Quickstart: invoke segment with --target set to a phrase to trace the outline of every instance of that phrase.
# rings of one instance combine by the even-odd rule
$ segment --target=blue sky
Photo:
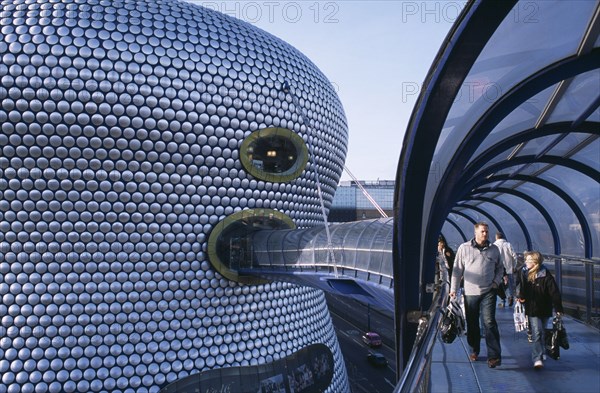
[[[405,130],[423,81],[436,54],[447,33],[464,5],[465,1],[372,1],[358,0],[324,1],[216,1],[192,0],[192,1],[246,21],[284,40],[298,49],[313,61],[336,87],[346,113],[349,129],[349,146],[346,165],[359,180],[394,180]],[[345,171],[341,180],[349,180],[350,176]]]

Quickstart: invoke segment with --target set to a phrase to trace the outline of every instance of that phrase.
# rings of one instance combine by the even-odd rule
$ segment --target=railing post
[[[585,272],[586,294],[586,323],[590,324],[592,319],[592,303],[594,295],[593,270],[593,264],[588,262],[584,262],[585,266]]]
[[[563,292],[562,283],[562,258],[554,258],[555,268],[555,279],[560,292],[562,293]]]

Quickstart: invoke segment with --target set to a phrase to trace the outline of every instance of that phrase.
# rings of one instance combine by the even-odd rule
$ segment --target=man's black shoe
[[[490,368],[494,368],[501,365],[501,359],[499,358],[490,358],[492,359],[488,359],[488,367]]]

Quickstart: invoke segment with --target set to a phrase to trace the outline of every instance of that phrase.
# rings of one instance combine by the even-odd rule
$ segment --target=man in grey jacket
[[[512,246],[505,238],[504,234],[501,232],[497,232],[495,236],[496,240],[494,243],[499,249],[501,257],[507,278],[508,290],[506,294],[508,301],[508,306],[511,307],[514,301],[515,286],[513,273],[515,273],[517,262],[517,256]],[[504,302],[498,306],[504,305],[504,304]]]
[[[496,304],[496,290],[500,286],[504,269],[498,248],[488,240],[488,224],[479,221],[474,228],[474,238],[460,245],[456,254],[451,283],[450,296],[454,298],[462,280],[464,279],[464,294],[467,328],[467,341],[471,349],[469,357],[470,361],[476,361],[479,355],[481,338],[479,322],[481,314],[485,330],[485,336],[487,349],[488,367],[493,368],[501,365],[501,351],[499,331],[495,316]]]

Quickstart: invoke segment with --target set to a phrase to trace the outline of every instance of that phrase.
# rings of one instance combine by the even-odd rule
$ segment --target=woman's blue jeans
[[[542,360],[544,352],[545,346],[544,336],[545,334],[544,330],[548,323],[549,317],[540,317],[528,316],[529,322],[531,328],[532,340],[532,361]]]
[[[495,318],[496,304],[496,290],[494,289],[484,294],[478,295],[465,295],[465,305],[467,328],[467,340],[472,352],[479,354],[481,337],[479,321],[481,316],[484,325],[488,359],[501,359],[501,351],[499,329]]]

